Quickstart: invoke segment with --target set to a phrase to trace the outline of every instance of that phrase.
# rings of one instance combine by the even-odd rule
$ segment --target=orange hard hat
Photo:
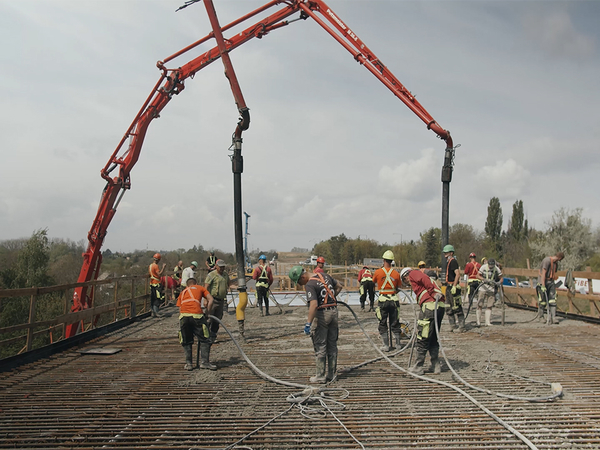
[[[325,263],[325,261],[324,257],[321,256],[317,258],[317,262],[320,263]]]
[[[161,259],[161,254],[159,253],[155,253],[153,256],[154,259],[159,260]]]

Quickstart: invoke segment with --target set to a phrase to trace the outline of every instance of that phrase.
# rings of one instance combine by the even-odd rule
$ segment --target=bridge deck
[[[287,400],[288,396],[301,390],[263,380],[250,369],[227,334],[221,329],[218,342],[212,348],[211,360],[220,367],[218,371],[183,371],[183,352],[177,338],[178,324],[176,308],[169,308],[161,319],[146,319],[76,348],[0,375],[0,448],[128,448],[226,448],[277,416],[282,415],[239,444],[237,448],[265,449],[362,448],[390,449],[409,448],[432,449],[523,449],[527,445],[453,389],[407,376],[383,359],[343,373],[330,387],[347,391],[330,391],[333,396],[348,391],[340,406],[328,402],[333,413],[302,411]],[[533,312],[507,309],[507,325],[472,329],[460,335],[449,333],[446,321],[442,329],[442,343],[452,366],[468,382],[493,391],[527,397],[550,396],[550,386],[516,377],[563,384],[564,398],[551,402],[537,403],[504,399],[469,389],[458,383],[444,363],[442,375],[425,374],[461,387],[541,449],[560,448],[600,448],[600,327],[567,319],[552,327],[532,321]],[[247,309],[247,343],[241,345],[250,359],[264,372],[277,379],[306,385],[315,368],[311,340],[300,333],[306,317],[306,307],[286,306],[280,315],[276,307],[271,307],[272,316],[260,318],[255,308]],[[347,309],[340,308],[339,366],[348,368],[378,356]],[[358,313],[366,330],[375,341],[378,325],[372,313]],[[80,354],[81,349],[116,347],[122,351],[111,355]],[[407,367],[408,351],[392,357],[399,366]],[[229,329],[237,330],[235,315],[226,315],[223,320]],[[411,317],[410,306],[403,306],[402,316]],[[499,309],[492,318],[499,324]]]

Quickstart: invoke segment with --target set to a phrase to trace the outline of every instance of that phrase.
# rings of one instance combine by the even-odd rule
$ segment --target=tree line
[[[583,210],[579,208],[573,209],[561,208],[554,213],[545,230],[537,230],[530,227],[524,213],[523,200],[517,200],[512,207],[512,212],[505,231],[503,228],[503,213],[498,197],[493,197],[489,203],[484,231],[478,231],[471,225],[460,223],[453,224],[449,230],[449,241],[456,249],[455,254],[461,266],[468,261],[468,255],[473,251],[480,261],[482,257],[493,258],[501,262],[504,266],[516,268],[526,268],[528,259],[532,267],[537,267],[543,258],[562,250],[566,255],[561,265],[563,269],[581,270],[590,265],[594,271],[600,271],[600,229],[593,230],[591,220],[583,217]],[[440,263],[442,245],[440,228],[432,227],[420,233],[420,239],[393,244],[383,243],[368,239],[353,239],[341,234],[317,243],[312,250],[313,254],[323,256],[330,264],[362,264],[364,258],[380,258],[385,250],[392,249],[398,266],[416,266],[419,261],[425,261],[428,267],[438,267]]]

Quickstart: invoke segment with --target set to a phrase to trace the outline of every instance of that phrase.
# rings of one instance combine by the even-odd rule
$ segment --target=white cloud
[[[402,163],[396,167],[384,166],[380,169],[378,179],[380,192],[385,193],[385,192],[394,193],[394,197],[414,201],[421,201],[430,199],[435,193],[439,192],[439,187],[437,183],[433,181],[436,175],[440,170],[439,160],[438,156],[432,148],[421,150],[421,157],[418,159],[412,159]]]
[[[520,165],[514,159],[510,159],[503,161],[497,161],[495,165],[491,166],[483,166],[477,172],[475,177],[478,188],[477,192],[481,198],[490,198],[490,196],[495,196],[502,200],[518,198],[527,192],[531,175],[529,171]]]

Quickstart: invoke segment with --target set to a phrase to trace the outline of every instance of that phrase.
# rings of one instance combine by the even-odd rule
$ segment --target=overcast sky
[[[515,200],[522,199],[529,224],[541,230],[559,207],[580,208],[596,227],[600,222],[597,200],[600,186],[600,1],[455,1],[330,0],[328,4],[414,95],[443,128],[450,130],[457,148],[451,192],[450,223],[465,223],[483,231],[490,197],[501,199],[505,228]],[[299,21],[243,45],[230,54],[251,114],[251,128],[244,133],[243,210],[251,214],[249,248],[289,250],[293,247],[308,247],[339,233],[391,243],[415,239],[428,228],[441,225],[441,170],[445,145],[424,123],[312,20]],[[211,31],[202,2],[175,13],[184,0],[58,1],[0,0],[0,82],[3,106],[0,110],[0,239],[27,237],[38,228],[48,228],[50,236],[84,240],[92,223],[104,183],[99,174],[160,75],[155,64]],[[228,149],[238,115],[220,60],[199,72],[150,125],[139,161],[130,174],[132,182],[111,224],[103,247],[116,251],[186,249],[196,245],[234,251],[233,182]],[[222,26],[267,1],[215,0]],[[214,45],[213,41],[167,64],[169,68],[179,67]]]

